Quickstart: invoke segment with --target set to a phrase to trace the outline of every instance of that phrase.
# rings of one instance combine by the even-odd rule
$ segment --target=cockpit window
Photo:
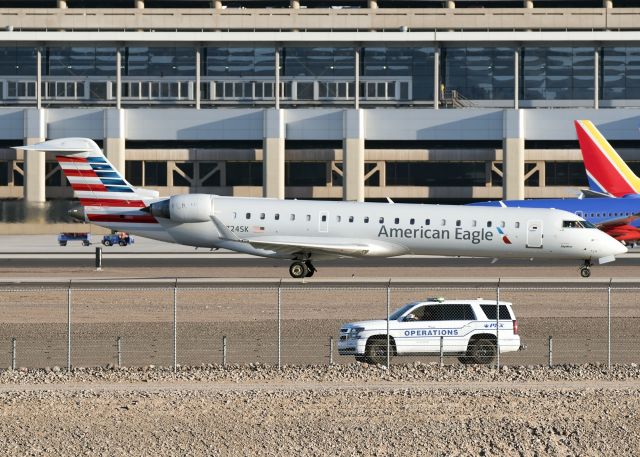
[[[597,227],[593,224],[587,221],[580,221],[574,220],[570,221],[567,220],[563,221],[563,228],[595,228]]]

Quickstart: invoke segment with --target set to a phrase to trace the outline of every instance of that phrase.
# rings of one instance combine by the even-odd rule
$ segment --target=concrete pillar
[[[524,0],[524,7],[527,8],[534,8],[534,5],[533,0]]]
[[[359,110],[343,110],[343,117],[343,200],[358,201],[364,201],[365,194],[364,183],[365,136],[364,132],[365,126],[364,110]]]
[[[41,151],[24,151],[24,198],[27,203],[41,203],[45,202],[45,152]],[[24,141],[25,145],[37,144],[46,140],[46,111],[43,109],[28,108],[24,110]]]
[[[298,0],[290,0],[290,7],[293,9],[300,9],[300,1]]]
[[[368,0],[368,8],[372,9],[376,9],[378,8],[378,4],[377,0]]]
[[[613,0],[603,0],[603,7],[606,8],[613,8]]]
[[[525,158],[524,135],[524,110],[503,110],[503,199],[518,200],[525,198],[524,185],[524,170]]]
[[[57,0],[57,7],[62,9],[66,9],[67,7],[67,1],[65,0]]]
[[[450,9],[454,9],[455,7],[455,1],[451,0],[447,0],[446,5],[446,7]]]
[[[285,111],[278,109],[265,109],[264,114],[263,162],[263,197],[285,199]]]
[[[134,0],[135,4],[135,8],[140,9],[144,9],[145,5],[145,4],[144,0]]]
[[[124,176],[126,155],[125,146],[125,111],[121,109],[116,109],[108,108],[104,110],[104,151],[108,159],[117,170]]]

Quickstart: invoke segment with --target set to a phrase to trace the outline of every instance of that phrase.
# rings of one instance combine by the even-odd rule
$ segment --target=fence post
[[[333,356],[334,340],[333,336],[330,336],[329,339],[329,364],[332,365],[333,365]]]
[[[443,336],[440,336],[440,349],[439,353],[440,361],[440,367],[441,369],[444,365],[444,361],[443,342]]]
[[[553,365],[553,341],[552,336],[548,336],[548,366],[550,369]]]
[[[391,279],[389,279],[387,289],[386,312],[386,363],[387,369],[390,369],[390,322],[389,322],[391,295]]]
[[[173,291],[173,351],[173,370],[175,374],[177,371],[177,277],[176,279]]]
[[[71,284],[71,280],[68,287],[67,306],[67,371],[71,371],[71,313],[72,305]]]
[[[607,321],[608,325],[607,346],[607,361],[608,369],[611,370],[611,289],[612,277],[610,280],[608,287],[608,310]]]
[[[222,363],[223,367],[226,367],[227,363],[227,338],[228,337],[224,336],[222,338]]]
[[[281,342],[281,288],[282,280],[281,278],[278,286],[277,295],[277,321],[278,319],[277,328],[277,364],[278,370],[281,370],[281,349],[282,351]]]
[[[12,336],[11,342],[12,340],[11,359],[11,369],[14,370],[16,369],[16,338]]]
[[[499,338],[500,308],[499,301],[500,303],[500,285],[501,279],[499,277],[496,292],[496,353],[497,351],[496,358],[496,367],[499,371],[500,367],[500,347]]]
[[[117,364],[118,368],[121,368],[122,366],[122,362],[121,353],[122,355],[121,348],[121,338],[122,337],[118,336],[116,341],[117,349]]]

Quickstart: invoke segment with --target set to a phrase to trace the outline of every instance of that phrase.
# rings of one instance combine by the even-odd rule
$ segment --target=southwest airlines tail
[[[119,173],[107,159],[95,142],[89,139],[79,138],[65,138],[22,147],[18,149],[52,152],[73,189],[74,197],[78,198],[84,210],[86,220],[105,226],[115,223],[120,227],[124,224],[135,226],[139,224],[157,224],[156,219],[144,210],[152,199],[158,198],[156,192],[135,188]]]
[[[590,189],[596,192],[607,194],[618,197],[640,194],[640,180],[627,165],[605,138],[589,120],[576,120],[575,125],[589,183]]]

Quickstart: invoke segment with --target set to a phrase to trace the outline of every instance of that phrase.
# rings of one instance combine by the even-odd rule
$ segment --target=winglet
[[[590,189],[596,192],[610,194],[616,197],[640,193],[640,180],[633,172],[594,125],[589,120],[575,120],[575,126],[589,183]]]

